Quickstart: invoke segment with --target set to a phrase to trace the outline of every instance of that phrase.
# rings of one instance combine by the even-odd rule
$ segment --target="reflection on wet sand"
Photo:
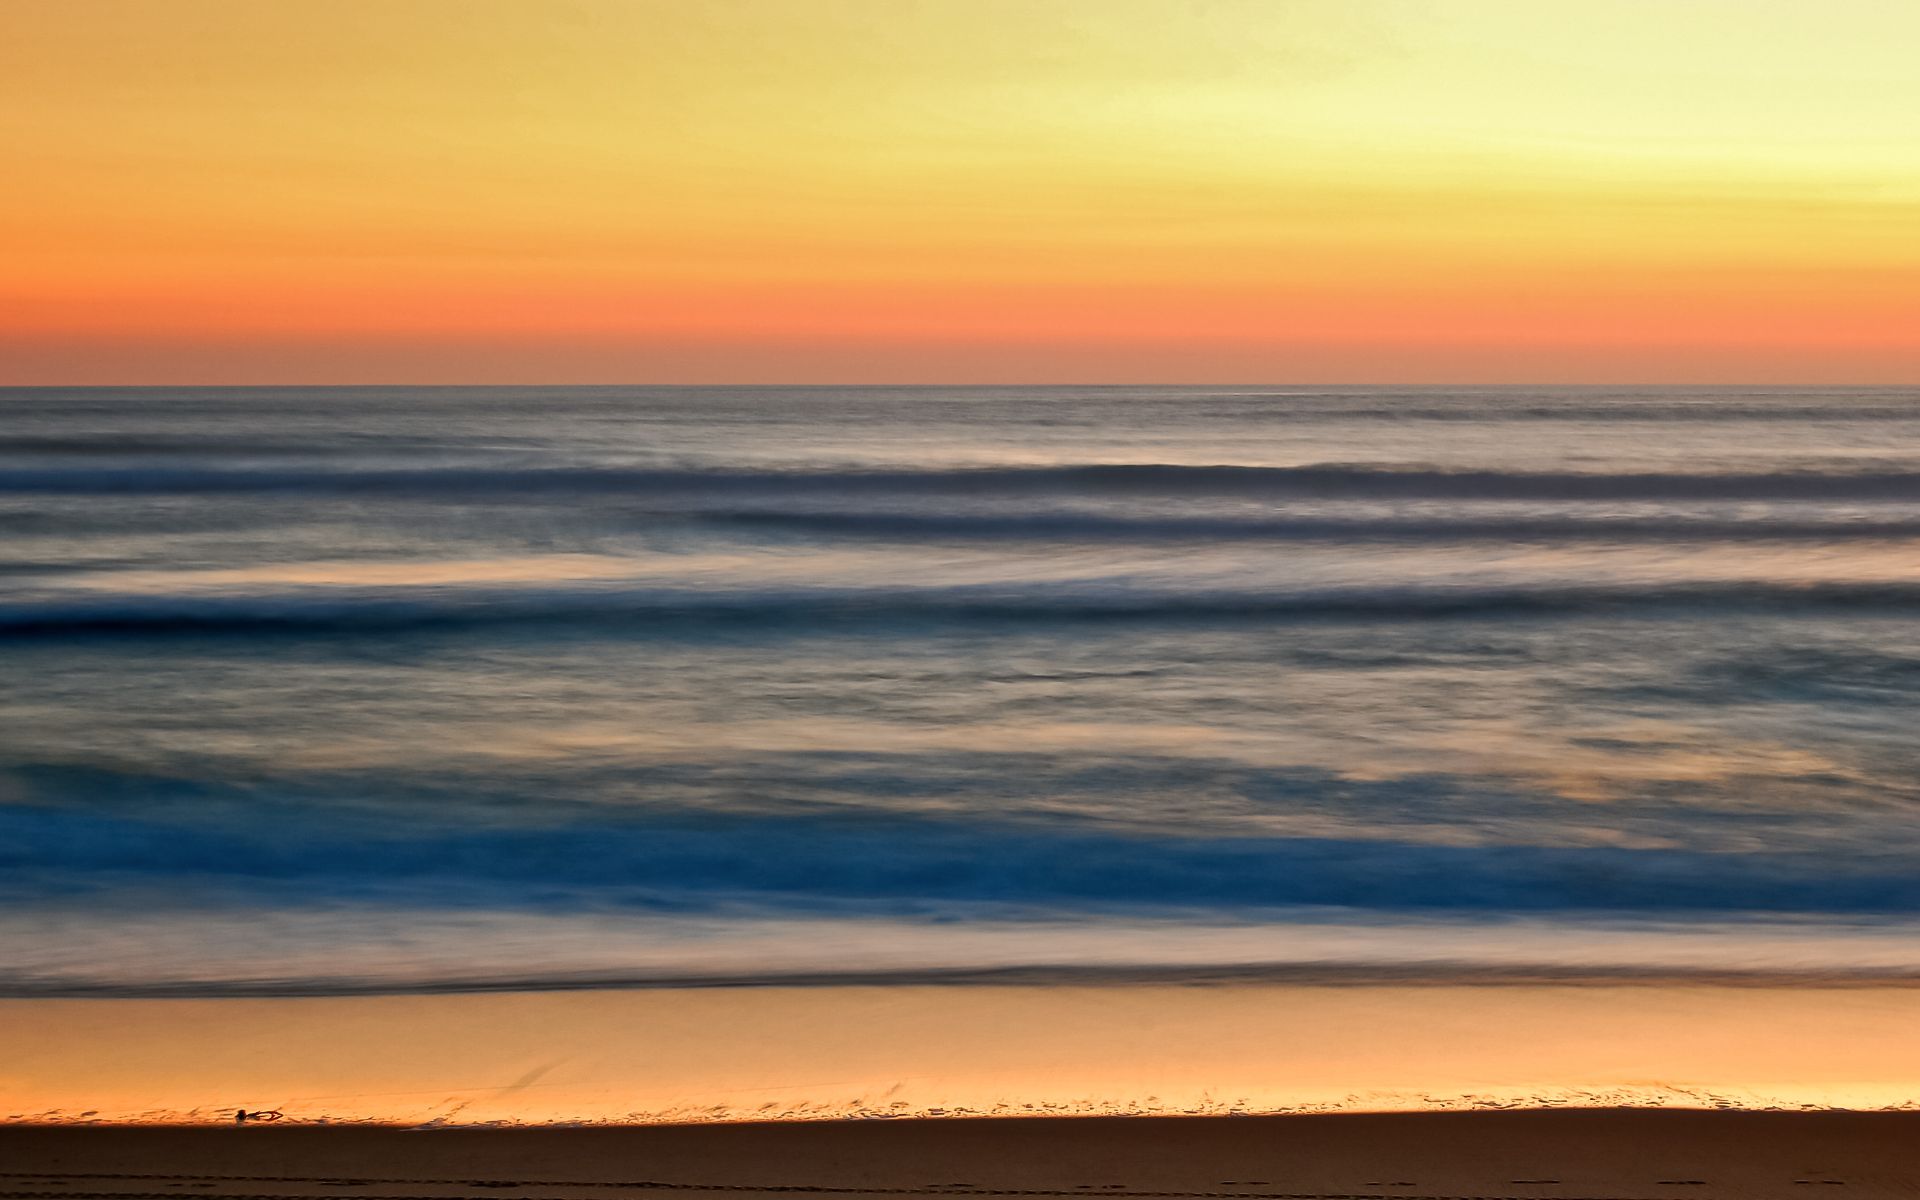
[[[231,1121],[235,1108],[282,1110],[288,1119],[428,1123],[794,1119],[851,1116],[1250,1112],[1616,1105],[1874,1108],[1911,1105],[1920,1061],[1920,988],[1671,986],[1146,986],[721,988],[333,998],[0,1001],[0,1115],[22,1120]]]

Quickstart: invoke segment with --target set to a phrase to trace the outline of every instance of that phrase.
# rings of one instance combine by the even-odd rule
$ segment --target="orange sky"
[[[0,384],[324,382],[1920,382],[1920,5],[1891,0],[715,0],[10,0],[0,10]]]

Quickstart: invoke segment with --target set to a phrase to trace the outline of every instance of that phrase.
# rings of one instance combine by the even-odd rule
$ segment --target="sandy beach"
[[[287,1124],[372,1122],[411,1126],[585,1122],[631,1124],[891,1117],[1197,1115],[1554,1107],[1813,1108],[1879,1109],[1911,1105],[1920,1068],[1920,988],[1907,986],[1427,985],[860,986],[639,988],[554,992],[204,999],[20,999],[0,1001],[0,1119],[33,1123],[231,1124],[236,1109],[283,1111]]]
[[[750,1197],[803,1193],[860,1196],[1046,1196],[1314,1198],[1406,1197],[1755,1200],[1835,1194],[1852,1198],[1910,1196],[1920,1189],[1920,1113],[1748,1113],[1588,1110],[1558,1112],[1359,1114],[1249,1118],[1069,1118],[831,1122],[555,1129],[406,1131],[380,1128],[0,1128],[0,1196],[36,1200],[139,1200],[178,1195],[275,1200],[342,1196],[424,1200],[482,1196],[512,1200],[590,1200],[692,1193]]]

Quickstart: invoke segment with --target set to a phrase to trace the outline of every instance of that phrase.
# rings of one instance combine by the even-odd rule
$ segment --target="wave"
[[[1560,422],[1601,424],[1646,423],[1675,424],[1815,423],[1829,425],[1838,422],[1904,423],[1920,420],[1920,400],[1864,402],[1857,396],[1838,396],[1828,404],[1744,402],[1715,395],[1657,402],[1614,397],[1535,403],[1497,400],[1482,392],[1458,394],[1454,403],[1356,404],[1338,402],[1352,397],[1341,394],[1248,394],[1246,404],[1196,403],[1196,409],[1206,416],[1242,422],[1326,423],[1379,422],[1389,427],[1396,422],[1457,422],[1492,426],[1510,422]],[[1295,400],[1295,404],[1273,404],[1273,400]]]
[[[484,496],[542,493],[580,493],[693,498],[735,495],[802,497],[897,495],[996,497],[1049,494],[1228,496],[1306,499],[1420,499],[1553,501],[1691,500],[1710,501],[1920,501],[1920,471],[1720,473],[1622,473],[1528,472],[1339,464],[1269,466],[1121,463],[1012,468],[750,471],[548,467],[331,470],[231,470],[199,468],[0,470],[0,493],[77,495],[298,493]]]
[[[318,455],[375,452],[397,454],[445,447],[445,439],[434,441],[389,436],[358,441],[341,439],[273,440],[251,435],[217,438],[204,435],[169,435],[149,433],[135,437],[116,434],[35,435],[0,436],[0,456],[123,459],[190,458],[314,457]]]
[[[682,628],[687,623],[867,626],[895,621],[1066,622],[1188,620],[1269,621],[1344,619],[1396,620],[1552,617],[1743,611],[1780,614],[1862,611],[1910,613],[1920,606],[1920,582],[1785,584],[1745,581],[1732,583],[1515,587],[1337,588],[1293,592],[984,587],[752,590],[622,589],[460,591],[435,588],[424,598],[387,593],[336,598],[308,594],[122,597],[0,603],[0,639],[86,634],[323,634],[556,622],[641,632],[654,625]]]
[[[815,512],[765,509],[717,509],[696,514],[701,521],[753,529],[786,530],[839,537],[886,539],[1120,541],[1328,541],[1332,542],[1488,540],[1507,541],[1834,541],[1920,537],[1920,518],[1811,520],[1762,517],[1729,520],[1675,516],[1654,518],[1580,517],[1449,518],[1179,517],[1137,517],[1079,513],[1012,515],[956,513]]]
[[[1283,985],[1302,987],[1659,987],[1876,989],[1920,987],[1920,968],[1846,963],[1814,967],[1781,966],[1555,965],[1512,966],[1462,959],[1399,964],[1358,965],[1337,961],[1275,962],[1060,964],[934,968],[779,970],[741,968],[729,971],[651,970],[589,971],[505,969],[454,974],[338,973],[235,978],[201,975],[162,980],[62,975],[0,968],[0,999],[129,999],[284,998],[670,989],[904,987],[1065,987]]]
[[[866,814],[607,813],[565,825],[466,825],[435,816],[404,820],[354,809],[263,802],[220,823],[141,819],[102,805],[0,807],[0,893],[12,907],[95,896],[184,895],[213,906],[374,904],[418,910],[633,913],[673,916],[1048,920],[1088,915],[1249,920],[1312,909],[1397,914],[1827,915],[1908,917],[1920,915],[1920,860],[1896,843],[1729,853],[1688,849],[1437,843],[1381,838],[1147,835],[1069,819],[1020,821]]]

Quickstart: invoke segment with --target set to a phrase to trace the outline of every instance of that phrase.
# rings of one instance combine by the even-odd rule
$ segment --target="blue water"
[[[1837,977],[1920,973],[1920,395],[1902,390],[1602,390],[398,388],[0,391],[0,991],[307,991],[711,980],[1371,972],[1595,977],[1652,972]]]

